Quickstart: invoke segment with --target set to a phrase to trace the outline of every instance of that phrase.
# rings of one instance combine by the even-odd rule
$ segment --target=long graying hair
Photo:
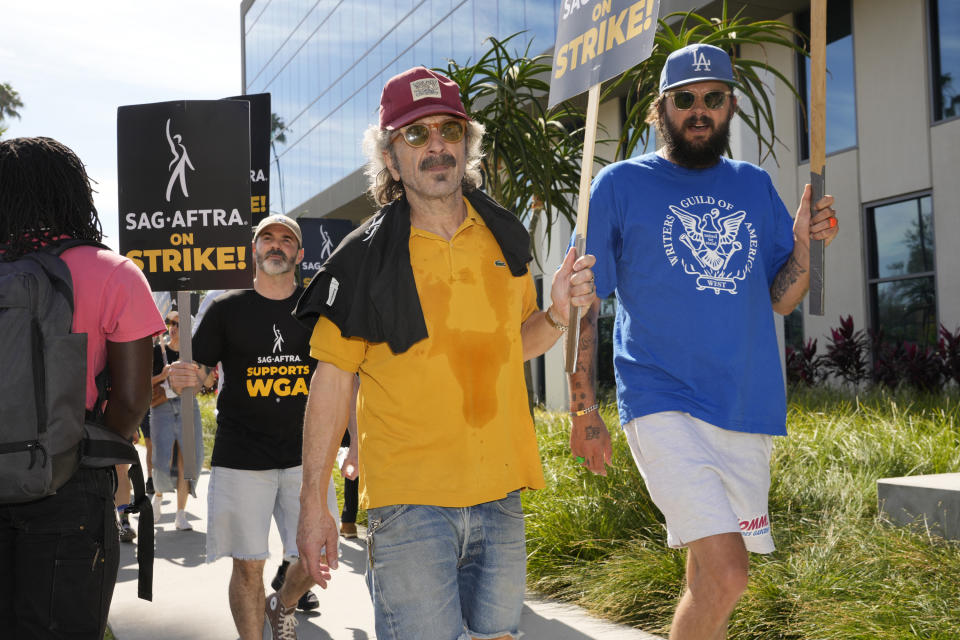
[[[71,150],[58,141],[44,137],[0,139],[0,243],[6,251],[6,257],[16,257],[35,250],[41,243],[55,243],[63,235],[73,238],[102,241],[102,230],[93,200],[90,182],[82,162]]]
[[[378,125],[370,125],[364,134],[362,149],[367,159],[364,172],[368,180],[368,194],[379,207],[385,205],[404,195],[404,188],[401,182],[393,179],[383,159],[383,151],[390,154],[395,166],[398,160],[390,140],[396,131],[381,130]],[[462,184],[463,192],[467,193],[479,187],[482,183],[481,166],[483,155],[481,145],[485,129],[482,124],[470,119],[467,123],[465,136],[466,146],[466,166]]]

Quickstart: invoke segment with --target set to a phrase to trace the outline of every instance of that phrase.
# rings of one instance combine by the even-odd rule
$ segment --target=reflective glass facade
[[[930,194],[867,208],[868,280],[872,329],[882,330],[885,338],[895,343],[904,341],[931,346],[936,345],[937,333],[934,238],[932,200]]]
[[[852,23],[852,9],[850,0],[833,0],[827,4],[826,87],[826,100],[829,107],[826,112],[825,145],[828,154],[857,146],[857,132]],[[809,133],[805,117],[810,103],[810,58],[798,55],[798,87],[804,87],[802,109],[797,116],[800,124],[799,152],[801,161],[809,160]],[[810,15],[809,10],[796,13],[795,25],[809,39]]]
[[[364,129],[377,121],[380,91],[388,78],[412,66],[445,67],[449,58],[463,64],[477,59],[488,46],[483,41],[491,35],[501,38],[520,31],[527,31],[515,46],[521,50],[532,38],[531,53],[541,53],[553,46],[559,4],[553,0],[255,0],[244,13],[245,89],[247,93],[271,92],[272,108],[286,126],[284,142],[275,142],[276,159],[272,153],[271,208],[288,212],[364,165],[360,144]]]
[[[960,116],[960,3],[955,0],[929,0],[931,54],[934,121]]]

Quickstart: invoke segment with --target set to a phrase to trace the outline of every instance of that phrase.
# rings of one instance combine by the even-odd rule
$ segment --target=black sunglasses
[[[414,148],[422,147],[429,141],[431,129],[436,129],[444,141],[451,143],[459,143],[465,135],[465,123],[461,120],[452,119],[437,123],[416,123],[398,129],[396,134],[391,138],[391,142],[401,135],[408,145]]]
[[[723,91],[715,90],[699,94],[689,90],[678,90],[674,91],[665,92],[667,96],[671,97],[675,108],[682,111],[691,109],[694,105],[698,96],[702,95],[704,106],[710,110],[716,110],[723,107],[727,97],[733,95],[731,91]]]
[[[179,322],[175,320],[166,319],[165,322],[166,326],[171,327],[179,327]]]

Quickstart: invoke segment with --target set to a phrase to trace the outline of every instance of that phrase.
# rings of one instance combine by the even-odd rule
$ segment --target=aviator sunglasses
[[[451,143],[457,143],[463,139],[465,132],[465,123],[461,120],[452,119],[437,123],[416,123],[399,128],[396,134],[391,138],[391,142],[401,135],[408,145],[415,148],[423,147],[429,141],[431,128],[436,129],[444,141]]]
[[[685,111],[691,109],[694,105],[699,94],[688,90],[667,91],[666,94],[672,98],[674,106],[677,110]],[[733,92],[716,90],[707,92],[702,94],[703,102],[706,108],[710,110],[716,110],[722,108],[726,101],[727,96],[731,96]]]

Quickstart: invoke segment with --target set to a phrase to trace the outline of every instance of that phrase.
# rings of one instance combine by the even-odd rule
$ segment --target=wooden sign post
[[[584,254],[586,245],[590,187],[594,162],[600,91],[602,82],[624,72],[649,57],[652,50],[661,0],[603,0],[593,4],[563,3],[557,30],[548,104],[550,108],[588,89],[588,99],[574,244],[578,258]],[[579,340],[579,309],[571,303],[565,350],[565,371],[570,374],[575,370]]]
[[[812,191],[811,216],[814,212],[813,207],[825,194],[825,119],[826,97],[826,18],[827,0],[811,0],[810,44],[811,72],[810,135],[810,180]],[[823,240],[811,240],[810,247],[809,314],[820,316],[824,316],[824,279],[825,253]]]
[[[599,98],[601,84],[593,84],[589,89],[582,163],[578,199],[578,206],[574,245],[578,257],[584,255],[586,246],[586,239],[589,211],[589,198],[595,152],[596,131],[598,120]],[[571,302],[569,310],[569,328],[566,335],[565,350],[565,372],[570,373],[575,371],[578,352],[580,325],[580,309]]]

